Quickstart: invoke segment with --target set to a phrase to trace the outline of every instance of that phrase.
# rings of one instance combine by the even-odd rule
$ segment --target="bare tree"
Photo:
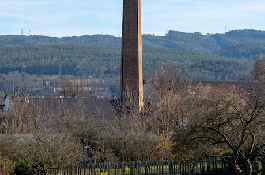
[[[183,91],[190,85],[191,81],[191,79],[187,74],[184,69],[182,65],[175,65],[177,66],[167,65],[167,64],[162,66],[157,70],[155,71],[154,75],[151,79],[150,81],[153,87],[156,91],[159,97],[161,98],[170,91],[173,92],[178,93]]]
[[[169,158],[183,158],[183,154],[173,154],[173,145],[177,143],[172,142],[170,138],[172,137],[174,130],[178,124],[182,121],[184,122],[186,116],[184,114],[186,106],[184,104],[182,99],[182,95],[186,93],[190,86],[192,81],[190,77],[185,71],[183,65],[175,64],[177,65],[171,65],[165,64],[155,71],[154,75],[150,81],[151,86],[154,88],[157,97],[156,100],[152,99],[150,110],[152,117],[148,125],[155,133],[159,135],[160,139],[159,144],[159,152],[164,153]]]
[[[58,168],[79,162],[79,161],[83,160],[83,149],[81,144],[74,134],[73,129],[73,125],[84,118],[83,110],[78,111],[69,111],[65,103],[65,99],[30,99],[17,97],[17,98],[12,99],[13,105],[13,110],[6,113],[3,120],[5,128],[4,133],[5,131],[4,138],[0,137],[1,148],[0,151],[5,156],[16,162],[22,161],[33,162],[41,162],[45,171],[50,168]],[[68,122],[71,119],[74,120],[70,126]]]
[[[74,98],[81,92],[81,88],[80,85],[74,85],[71,81],[67,80],[69,81],[62,82],[60,86],[60,89],[59,94],[64,96],[65,98],[68,97]]]
[[[237,174],[250,174],[257,173],[260,171],[254,169],[255,162],[258,161],[258,152],[264,148],[265,144],[265,134],[263,130],[265,126],[264,109],[264,100],[255,93],[251,94],[240,88],[235,86],[223,85],[218,87],[214,87],[210,85],[204,85],[200,84],[195,87],[190,89],[189,94],[187,94],[185,98],[186,102],[190,107],[186,113],[188,121],[182,132],[177,128],[175,135],[175,141],[182,141],[193,148],[198,148],[198,145],[203,147],[203,149],[209,151],[209,148],[213,148],[209,155],[221,156],[225,151],[231,152],[229,159]]]

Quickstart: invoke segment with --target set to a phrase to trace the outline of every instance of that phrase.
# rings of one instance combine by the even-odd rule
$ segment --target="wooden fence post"
[[[64,170],[50,169],[47,172],[48,175],[100,175],[100,173],[106,173],[109,175],[162,175],[185,174],[194,174],[198,173],[202,174],[215,172],[218,170],[224,170],[227,168],[227,164],[223,161],[219,159],[204,159],[200,161],[187,162],[183,161],[156,161],[150,162],[152,161],[126,162],[119,162],[113,163],[109,162],[103,163],[92,163],[85,165],[74,166],[70,166]]]
[[[73,175],[73,169],[71,165],[70,168],[70,175]]]
[[[172,161],[169,161],[168,163],[169,169],[168,175],[169,173],[169,175],[173,174],[173,168]]]
[[[194,171],[191,173],[196,174],[197,170],[197,161],[194,161],[193,163],[193,167],[192,167]]]
[[[128,166],[130,171],[130,175],[133,175],[133,172],[134,162],[130,162],[128,165],[130,166]]]
[[[145,175],[146,175],[150,174],[148,172],[148,167],[147,162],[144,163]]]
[[[201,172],[204,173],[205,173],[205,160],[204,159],[200,162],[202,163]]]
[[[125,175],[125,167],[123,163],[122,166],[122,175]]]
[[[141,175],[141,166],[140,162],[136,161],[138,162],[135,162],[136,164],[135,163],[137,175]]]

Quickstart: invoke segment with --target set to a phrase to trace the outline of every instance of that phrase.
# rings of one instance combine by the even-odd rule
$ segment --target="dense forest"
[[[200,32],[190,33],[181,32],[170,30],[163,36],[159,36],[148,34],[143,34],[143,48],[147,47],[172,48],[189,51],[196,52],[212,54],[212,53],[233,45],[248,43],[251,44],[251,43],[264,42],[265,40],[265,31],[261,31],[250,29],[246,29],[244,30],[234,30],[221,34],[212,34],[202,35]],[[28,36],[22,35],[4,35],[0,37],[0,46],[13,45],[23,45],[27,44],[42,45],[77,45],[113,47],[121,48],[121,37],[117,37],[109,35],[86,35],[82,36],[62,37],[61,38],[44,36],[40,35],[32,35]]]
[[[6,35],[0,37],[0,58],[1,62],[0,69],[0,77],[7,77],[0,80],[0,83],[5,84],[9,74],[13,72],[17,72],[37,76],[47,76],[41,79],[51,80],[46,77],[52,75],[56,77],[71,75],[78,79],[98,79],[110,81],[111,79],[116,82],[119,77],[120,69],[121,45],[121,37],[117,37],[109,35],[92,35],[65,37],[55,37],[31,35]],[[177,67],[181,66],[193,79],[218,81],[229,80],[239,80],[250,75],[256,55],[262,55],[265,51],[265,31],[260,31],[248,29],[246,30],[235,30],[227,32],[223,34],[208,34],[204,35],[198,32],[192,33],[188,33],[169,30],[164,36],[157,36],[149,34],[143,34],[143,70],[145,79],[151,79],[155,70],[156,70],[162,65],[166,64]],[[108,84],[103,85],[116,90],[109,90],[118,93],[118,85]],[[57,78],[59,82],[62,78]],[[98,90],[102,87],[97,86]]]
[[[152,72],[162,64],[169,63],[182,63],[185,70],[193,74],[195,79],[220,80],[235,80],[243,74],[249,74],[253,64],[253,59],[255,56],[264,53],[265,31],[248,30],[235,30],[227,32],[223,34],[211,34],[203,35],[199,32],[193,33],[188,33],[169,30],[164,36],[158,36],[147,34],[143,34],[143,52],[144,74],[147,79]],[[0,54],[1,64],[0,73],[5,74],[9,72],[16,71],[25,72],[29,74],[46,75],[62,74],[63,75],[87,75],[95,77],[111,77],[119,75],[121,38],[109,35],[92,35],[65,37],[59,38],[55,37],[41,36],[10,35],[6,36],[0,36]]]
[[[263,42],[245,43],[233,45],[230,46],[222,49],[216,52],[215,54],[227,57],[234,57],[244,59],[250,59],[256,56],[257,55],[261,55],[265,53],[265,43],[263,40]]]
[[[119,75],[120,65],[120,48],[116,48],[93,46],[52,45],[23,45],[9,46],[1,46],[0,48],[1,66],[0,73],[5,74],[9,72],[16,71],[25,72],[29,74],[46,75],[54,75],[58,74],[65,75],[88,75],[96,78],[115,77]],[[215,56],[199,53],[183,51],[177,49],[159,48],[145,48],[143,52],[144,74],[146,78],[149,78],[150,74],[162,64],[182,64],[186,71],[194,73],[194,78],[207,79],[214,79],[218,80],[226,78],[231,79],[236,79],[239,74],[246,72],[249,70],[251,62],[245,60],[231,59],[225,57]]]

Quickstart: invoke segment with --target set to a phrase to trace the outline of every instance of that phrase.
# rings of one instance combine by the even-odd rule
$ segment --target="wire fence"
[[[189,162],[187,161],[155,161],[119,162],[95,163],[84,164],[76,166],[72,166],[67,168],[63,170],[53,169],[48,170],[48,175],[181,175],[204,174],[225,174],[229,173],[229,164],[219,159],[212,159],[210,160],[205,160]]]

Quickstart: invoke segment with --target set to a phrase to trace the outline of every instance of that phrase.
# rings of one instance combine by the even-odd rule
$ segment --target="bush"
[[[14,170],[14,165],[13,167],[12,160],[11,162],[8,158],[2,157],[0,155],[0,175],[2,175],[13,174]]]
[[[32,162],[30,161],[21,161],[16,164],[15,169],[14,171],[16,175],[30,175],[41,174],[45,174],[44,165],[42,162],[36,160]]]

